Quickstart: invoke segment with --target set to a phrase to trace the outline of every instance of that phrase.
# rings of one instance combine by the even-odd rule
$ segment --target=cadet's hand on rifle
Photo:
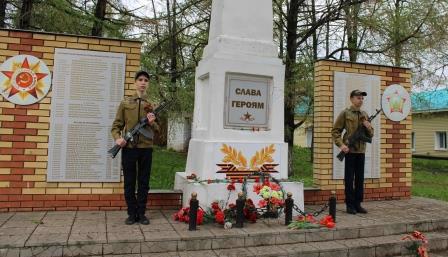
[[[118,139],[114,142],[121,147],[124,147],[127,143],[125,139],[121,138]]]
[[[340,150],[344,152],[344,153],[348,153],[349,152],[349,148],[345,145],[342,145],[340,148]]]
[[[155,122],[156,117],[154,113],[148,113],[147,116],[149,125],[153,124],[154,120]]]
[[[366,128],[370,129],[371,127],[371,123],[369,121],[365,120],[364,122],[363,120],[363,124]]]

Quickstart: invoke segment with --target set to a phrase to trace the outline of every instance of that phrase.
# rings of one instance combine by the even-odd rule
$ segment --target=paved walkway
[[[364,204],[370,213],[362,215],[347,215],[343,205],[338,205],[336,229],[330,233],[325,233],[329,230],[307,230],[302,233],[292,232],[283,225],[283,218],[279,219],[261,220],[255,224],[245,224],[245,228],[226,230],[215,224],[200,226],[198,231],[188,231],[188,224],[173,221],[172,216],[175,211],[170,210],[156,211],[149,211],[150,225],[135,224],[130,226],[123,224],[127,214],[123,211],[67,212],[0,213],[0,249],[14,248],[52,246],[63,246],[68,249],[72,246],[79,246],[84,244],[91,247],[89,253],[101,255],[127,253],[134,253],[152,252],[153,248],[162,247],[164,252],[186,250],[216,249],[225,248],[231,243],[236,247],[246,247],[273,244],[268,240],[275,240],[274,244],[287,244],[291,242],[301,241],[300,237],[303,237],[303,242],[309,242],[352,238],[352,233],[358,233],[358,238],[397,234],[418,229],[424,231],[438,230],[429,226],[443,226],[444,229],[448,228],[448,203],[424,198],[414,198],[409,200],[399,201],[386,201],[368,202]],[[307,206],[307,211],[319,209],[321,206]],[[260,237],[267,234],[272,236]],[[430,222],[437,219],[437,223]],[[189,245],[190,239],[193,245]]]

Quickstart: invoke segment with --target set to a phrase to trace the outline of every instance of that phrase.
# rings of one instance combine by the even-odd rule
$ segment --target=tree
[[[18,28],[23,29],[31,29],[31,24],[33,5],[34,0],[23,0],[22,2],[22,6],[21,6],[19,19]]]
[[[5,27],[6,11],[8,3],[8,1],[6,0],[0,0],[0,27],[3,28]]]
[[[103,24],[105,19],[107,4],[107,0],[97,0],[97,3],[95,8],[95,12],[94,16],[95,18],[92,30],[92,35],[95,36],[102,36],[103,32]]]

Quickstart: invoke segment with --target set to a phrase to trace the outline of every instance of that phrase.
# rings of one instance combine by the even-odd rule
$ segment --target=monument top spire
[[[210,42],[217,37],[224,36],[249,39],[267,41],[271,42],[273,39],[273,21],[272,0],[213,0],[211,23],[209,38]]]
[[[204,57],[217,51],[245,52],[261,56],[268,56],[273,57],[277,56],[277,50],[273,41],[273,15],[272,0],[213,0],[212,7],[212,14],[209,35],[209,43],[204,52]]]

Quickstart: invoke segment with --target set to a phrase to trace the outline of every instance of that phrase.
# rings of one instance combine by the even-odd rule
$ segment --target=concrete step
[[[145,234],[147,238],[133,238],[134,235],[127,230],[119,231],[116,236],[121,233],[122,237],[111,238],[112,234],[105,240],[95,237],[100,234],[92,232],[77,240],[66,242],[58,238],[59,234],[39,234],[36,238],[31,237],[23,246],[15,245],[16,242],[0,242],[0,257],[63,256],[120,255],[135,254],[145,256],[280,256],[353,257],[353,256],[370,257],[400,256],[405,253],[406,242],[401,240],[409,232],[417,228],[424,232],[430,241],[430,250],[435,251],[448,250],[448,230],[445,221],[431,220],[412,224],[402,223],[368,225],[361,227],[351,227],[331,229],[324,228],[294,231],[275,223],[267,224],[249,224],[243,229],[237,229],[225,230],[216,226],[210,227],[206,230],[188,231],[184,224],[177,224],[184,228],[178,228],[173,231],[163,229],[170,224],[161,225],[157,231],[149,231]],[[119,226],[111,229],[126,229],[130,226]],[[143,229],[137,225],[133,228],[137,230]],[[175,231],[180,236],[174,236]]]
[[[20,251],[20,256],[84,256],[129,257],[202,257],[280,257],[391,257],[395,256],[400,257],[415,257],[415,255],[409,255],[406,247],[410,243],[400,239],[405,235],[390,235],[392,236],[372,237],[368,237],[360,239],[336,240],[332,241],[305,243],[286,244],[265,246],[242,247],[227,249],[214,249],[194,251],[174,251],[159,253],[148,253],[144,252],[138,253],[135,248],[133,253],[127,253],[123,248],[121,251],[117,248],[113,255],[109,252],[96,252],[95,255],[78,255],[79,251],[74,255],[74,252],[65,250],[56,250],[56,248],[50,247],[36,251]],[[429,247],[431,251],[430,257],[447,257],[448,249],[448,233],[444,232],[430,232],[426,234],[429,240]],[[18,253],[12,250],[0,256],[19,256]]]
[[[440,246],[432,248],[441,251],[447,249],[446,234],[448,230],[448,204],[419,199],[415,200],[365,203],[370,213],[366,215],[350,215],[338,209],[336,229],[325,229],[291,230],[283,225],[283,219],[261,220],[254,224],[245,224],[244,228],[225,230],[217,224],[201,225],[197,231],[188,231],[188,225],[172,220],[173,211],[148,211],[151,222],[149,226],[137,225],[127,226],[123,224],[126,213],[121,211],[115,212],[64,212],[14,213],[0,214],[0,257],[59,256],[125,255],[132,254],[151,256],[167,254],[195,255],[195,251],[204,251],[216,254],[239,251],[256,256],[283,256],[272,253],[270,249],[278,250],[285,255],[298,256],[334,256],[329,253],[340,252],[341,256],[355,256],[357,250],[371,254],[361,257],[376,256],[387,256],[392,253],[399,257],[403,243],[400,238],[409,233],[418,230],[428,235],[433,242],[440,242]],[[310,249],[310,255],[299,255],[295,253],[302,249]]]

